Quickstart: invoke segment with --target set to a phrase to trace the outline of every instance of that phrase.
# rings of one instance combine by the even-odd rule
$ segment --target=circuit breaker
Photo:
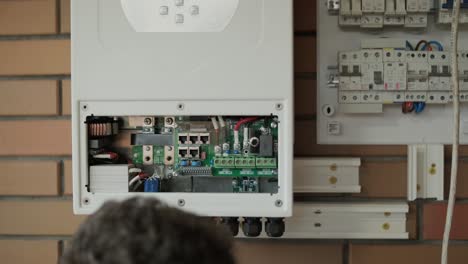
[[[426,0],[380,0],[376,1],[356,0],[343,0],[339,1],[317,2],[318,18],[318,92],[317,127],[318,143],[325,144],[446,144],[451,142],[450,128],[452,124],[452,106],[453,98],[451,81],[450,26],[453,1],[449,0],[438,1]],[[461,27],[460,41],[458,55],[461,113],[468,113],[468,39],[465,35],[466,28]],[[462,120],[461,133],[461,143],[468,143],[468,120]],[[460,25],[468,22],[463,17],[468,15],[468,1],[462,0]]]
[[[399,26],[409,28],[419,28],[427,26],[428,18],[428,14],[432,6],[432,0],[340,0],[328,1],[328,10],[339,11],[338,20],[340,26],[347,27],[378,28]]]
[[[451,12],[454,4],[454,0],[440,0],[439,2],[438,0],[437,18],[437,22],[441,24],[450,24],[452,21],[452,12]],[[464,24],[468,23],[468,1],[466,0],[462,0],[461,2],[460,19],[460,23]]]
[[[72,4],[72,78],[74,210],[80,214],[92,213],[106,200],[123,199],[133,196],[154,196],[171,205],[205,216],[221,217],[236,235],[240,225],[245,236],[259,236],[263,229],[268,236],[281,236],[284,231],[283,218],[292,215],[293,105],[292,26],[292,0],[234,0],[216,1],[182,0],[122,1],[108,0],[90,1],[74,0]]]

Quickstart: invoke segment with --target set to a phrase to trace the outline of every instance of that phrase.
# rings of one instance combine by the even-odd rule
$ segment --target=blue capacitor
[[[192,161],[191,164],[193,167],[200,167],[202,165],[201,161]]]
[[[180,161],[180,166],[188,166],[189,165],[187,160],[184,160]]]
[[[159,192],[159,179],[157,178],[151,178],[147,180],[146,179],[144,186],[144,192]]]

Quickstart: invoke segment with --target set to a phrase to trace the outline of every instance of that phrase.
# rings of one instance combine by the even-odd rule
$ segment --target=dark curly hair
[[[180,264],[185,263],[222,264],[234,264],[234,259],[232,253],[232,239],[224,228],[217,225],[213,221],[199,217],[165,205],[155,198],[133,198],[122,202],[108,202],[98,211],[84,222],[72,239],[61,260],[61,264]]]

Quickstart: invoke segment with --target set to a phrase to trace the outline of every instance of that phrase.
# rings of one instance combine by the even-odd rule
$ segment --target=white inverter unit
[[[108,200],[119,200],[135,196],[149,196],[156,197],[168,204],[204,216],[217,216],[230,225],[235,235],[239,227],[239,219],[243,219],[244,235],[259,236],[262,229],[262,219],[265,219],[265,229],[270,236],[281,236],[284,228],[283,218],[292,215],[293,116],[293,37],[292,0],[73,0],[72,5],[72,100],[74,211],[78,214],[90,214]]]

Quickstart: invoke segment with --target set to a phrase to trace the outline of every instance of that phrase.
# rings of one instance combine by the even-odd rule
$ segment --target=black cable
[[[415,48],[416,51],[419,50],[420,46],[423,44],[425,44],[427,47],[428,43],[426,40],[422,40],[420,41],[419,41]]]

